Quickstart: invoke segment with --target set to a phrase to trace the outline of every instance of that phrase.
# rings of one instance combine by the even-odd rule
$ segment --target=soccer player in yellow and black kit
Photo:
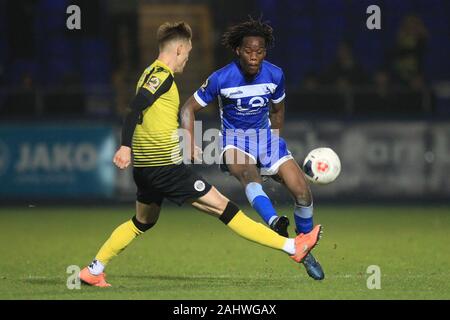
[[[131,151],[133,151],[133,174],[137,189],[136,214],[132,218],[115,229],[109,238],[100,249],[91,264],[80,272],[79,277],[83,282],[94,286],[105,287],[111,286],[106,281],[104,270],[110,260],[126,248],[132,240],[155,225],[158,219],[163,199],[166,198],[179,205],[187,202],[192,204],[195,208],[218,217],[225,225],[244,238],[287,253],[299,264],[312,249],[320,238],[321,226],[317,225],[310,233],[298,235],[295,239],[282,237],[262,224],[256,222],[248,217],[232,202],[220,193],[204,179],[182,163],[177,132],[178,126],[179,98],[177,87],[174,81],[174,74],[182,72],[189,56],[192,34],[190,26],[183,22],[163,24],[158,30],[159,55],[157,60],[146,69],[138,82],[136,95],[131,104],[131,109],[126,117],[123,125],[121,146],[114,156],[114,163],[122,170],[131,163]],[[191,153],[191,159],[199,156],[194,148]]]

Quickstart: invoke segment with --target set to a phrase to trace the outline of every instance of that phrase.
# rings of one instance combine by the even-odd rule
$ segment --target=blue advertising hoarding
[[[35,199],[47,198],[52,199],[59,198],[63,199],[90,198],[113,198],[115,185],[115,170],[112,162],[116,141],[114,127],[82,124],[78,125],[6,125],[0,124],[0,200]]]

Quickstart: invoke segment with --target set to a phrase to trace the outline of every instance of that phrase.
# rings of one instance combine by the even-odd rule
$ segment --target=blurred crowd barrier
[[[300,88],[288,88],[287,101],[289,116],[300,117],[307,115],[323,115],[335,117],[377,115],[387,118],[398,116],[405,118],[418,115],[433,116],[437,117],[444,116],[448,118],[450,111],[446,106],[450,104],[450,87],[422,88],[413,89],[399,86],[390,86],[381,88],[365,85],[339,88],[331,86],[315,85],[310,87]],[[86,120],[95,118],[106,119],[121,118],[123,113],[118,106],[118,100],[122,100],[120,108],[125,109],[134,93],[131,88],[125,91],[128,100],[119,98],[120,94],[106,86],[97,86],[86,88],[75,86],[64,86],[60,87],[27,87],[0,88],[0,116],[4,119],[12,119],[16,118],[32,120],[58,118],[68,116]],[[205,116],[215,116],[214,106],[205,109]],[[202,84],[192,80],[191,85],[192,89],[191,94]]]
[[[341,175],[331,185],[319,186],[313,185],[313,192],[316,200],[344,201],[351,200],[368,201],[395,200],[444,200],[450,198],[450,121],[336,121],[288,121],[283,131],[290,150],[298,163],[302,163],[305,156],[313,148],[324,146],[333,148],[341,158],[342,166]],[[64,200],[104,200],[133,201],[136,192],[132,177],[132,168],[120,172],[111,162],[118,143],[119,126],[111,125],[88,124],[84,123],[65,125],[37,124],[29,126],[23,125],[8,125],[1,123],[0,131],[0,202],[15,201],[31,201],[35,199]],[[244,192],[237,180],[221,172],[218,165],[197,165],[193,167],[226,195],[238,201],[246,201]],[[288,192],[280,185],[270,179],[266,183],[266,191],[276,203],[291,204]],[[204,123],[204,129],[218,126],[217,122]],[[203,148],[218,141],[204,142]]]
[[[355,200],[359,201],[400,200],[417,200],[450,199],[450,122],[414,121],[366,121],[292,121],[287,123],[282,134],[285,138],[289,149],[300,165],[309,151],[318,147],[332,147],[340,157],[342,165],[341,174],[335,182],[323,186],[313,185],[312,188],[315,198],[336,201]],[[216,165],[212,167],[202,167],[201,171],[209,181],[234,199],[245,201],[245,196],[237,180],[232,177],[225,178]],[[272,199],[287,204],[291,203],[287,189],[270,179],[266,188]]]

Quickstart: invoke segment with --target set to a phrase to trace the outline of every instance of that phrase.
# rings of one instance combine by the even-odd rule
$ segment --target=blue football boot
[[[323,280],[325,276],[322,268],[320,264],[314,257],[310,251],[306,256],[302,262],[305,267],[306,271],[309,276],[315,280]],[[297,234],[297,229],[296,232]]]
[[[318,261],[314,257],[310,251],[306,256],[301,263],[305,266],[306,271],[309,276],[315,280],[323,280],[325,276],[322,268]],[[289,225],[289,219],[285,216],[280,216],[274,220],[270,226],[271,229],[276,232],[280,235],[285,237],[289,237],[287,229]]]
[[[318,261],[315,259],[311,252],[306,255],[306,256],[302,262],[305,267],[306,270],[308,275],[315,280],[323,280],[325,276],[322,268]]]

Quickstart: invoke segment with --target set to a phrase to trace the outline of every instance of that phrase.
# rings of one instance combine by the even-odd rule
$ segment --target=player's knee
[[[229,200],[225,208],[219,218],[223,223],[227,225],[234,217],[239,211],[240,210],[238,206],[233,202]]]
[[[146,220],[144,221],[139,221],[135,215],[132,219],[133,224],[137,227],[136,228],[143,232],[145,232],[151,228],[156,224],[157,220],[155,221]],[[142,220],[144,220],[143,218]]]
[[[249,170],[243,170],[241,171],[235,175],[241,183],[245,186],[253,182],[261,183],[262,181],[258,173],[255,173]]]
[[[247,182],[251,182],[252,181],[256,178],[254,174],[249,170],[243,170],[240,175],[241,179]]]
[[[312,197],[311,192],[308,191],[310,190],[304,190],[304,191],[297,193],[295,197],[296,204],[299,206],[310,206],[312,203]]]
[[[211,189],[204,197],[200,198],[204,204],[205,204],[208,211],[213,214],[217,216],[221,215],[225,209],[229,201],[229,199],[218,191],[213,185]]]

